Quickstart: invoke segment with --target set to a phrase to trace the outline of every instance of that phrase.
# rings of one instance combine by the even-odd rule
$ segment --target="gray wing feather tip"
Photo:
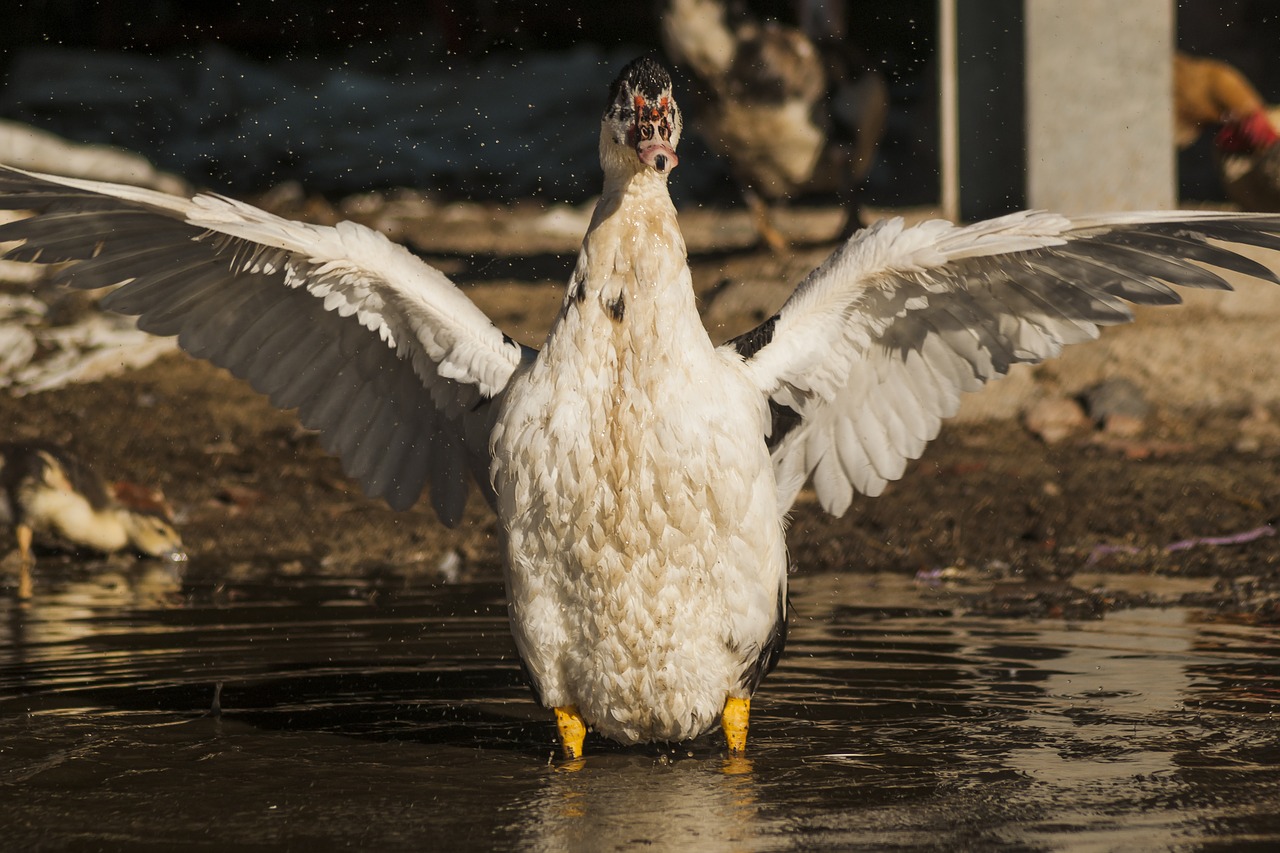
[[[1173,305],[1183,301],[1177,287],[1231,290],[1230,273],[1280,284],[1276,261],[1261,261],[1241,251],[1254,248],[1280,254],[1280,215],[1187,214],[1119,215],[1072,223],[1060,217],[1013,216],[964,230],[934,222],[905,240],[903,228],[871,229],[853,238],[814,271],[776,315],[728,343],[744,361],[761,363],[760,382],[771,399],[767,439],[781,483],[791,489],[801,474],[812,477],[824,507],[837,513],[849,504],[852,487],[871,495],[900,474],[906,459],[917,458],[942,422],[959,408],[960,396],[1005,373],[1016,363],[1036,363],[1057,355],[1064,346],[1096,337],[1100,327],[1133,320],[1132,305]],[[807,374],[790,375],[786,361],[794,351],[797,365],[824,358],[842,360],[825,366],[828,386],[817,389]],[[809,321],[814,312],[840,310],[853,328],[830,340],[823,324]],[[945,260],[922,266],[915,254],[931,232]],[[784,506],[794,491],[779,494]],[[776,332],[785,319],[785,340]]]
[[[433,473],[440,481],[430,483],[434,504],[444,523],[457,524],[465,509],[471,471],[488,471],[488,441],[469,443],[445,435],[473,419],[489,419],[489,412],[473,413],[479,389],[443,378],[425,354],[417,360],[397,357],[377,331],[330,311],[304,288],[285,287],[281,271],[287,260],[297,261],[299,274],[308,275],[308,260],[249,240],[211,232],[185,222],[186,202],[82,189],[0,166],[0,209],[34,210],[39,215],[0,225],[0,233],[18,244],[6,256],[29,261],[77,261],[57,276],[78,289],[126,283],[103,299],[103,307],[138,316],[140,329],[177,337],[182,347],[231,371],[284,408],[297,408],[303,424],[320,430],[322,445],[341,455],[345,469],[373,496],[383,498],[394,510],[414,506]],[[318,368],[328,365],[330,375],[283,376],[284,364],[298,365],[291,352],[313,352]],[[538,352],[507,339],[515,362],[533,360]],[[378,405],[351,406],[352,394]],[[351,415],[362,407],[370,413],[365,419]],[[392,454],[380,446],[401,448]]]

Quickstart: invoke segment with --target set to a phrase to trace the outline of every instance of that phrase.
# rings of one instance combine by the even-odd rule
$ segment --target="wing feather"
[[[826,453],[811,470],[814,488],[820,502],[825,508],[838,507],[841,515],[852,502],[854,491],[851,479],[835,453]]]
[[[350,476],[361,482],[369,481],[394,432],[395,418],[391,411],[395,406],[384,396],[374,394],[372,401],[372,408],[369,412],[363,428],[358,431],[359,438],[349,456],[349,466]]]
[[[785,435],[771,440],[780,508],[789,508],[805,478],[811,476],[821,504],[831,513],[843,513],[856,490],[872,496],[896,479],[960,406],[961,395],[1007,373],[1014,363],[1035,363],[1057,355],[1064,346],[1096,338],[1100,327],[1132,320],[1129,304],[1168,305],[1182,301],[1174,286],[1229,290],[1229,284],[1215,269],[1280,283],[1277,257],[1263,261],[1240,253],[1246,247],[1280,254],[1280,215],[1179,212],[1131,213],[1073,219],[1039,212],[1024,212],[964,227],[936,221],[908,228],[899,220],[887,220],[854,236],[805,279],[776,315],[728,344],[743,358],[762,394],[794,412]]]
[[[884,394],[869,394],[867,398],[869,410],[883,426],[887,439],[886,451],[875,460],[877,473],[888,482],[898,479],[905,470],[906,458],[902,455],[903,451],[915,446],[916,440],[904,420],[903,413],[918,405],[911,395],[910,387],[903,379],[901,370],[895,370],[888,384],[881,385],[885,390]],[[901,362],[894,361],[894,366],[900,366]]]
[[[435,508],[446,521],[460,517],[471,473],[487,472],[492,409],[484,403],[501,395],[516,368],[535,353],[510,341],[443,274],[373,231],[349,222],[330,227],[291,222],[237,201],[206,195],[184,199],[133,187],[46,176],[0,166],[0,208],[34,211],[36,215],[0,226],[0,241],[21,241],[5,255],[18,260],[71,263],[57,273],[58,279],[79,289],[121,285],[102,301],[105,308],[138,316],[139,328],[161,335],[176,335],[182,348],[231,370],[282,406],[296,408],[303,423],[320,431],[322,445],[341,456],[347,471],[369,492],[400,508],[412,504],[429,480]]]
[[[860,424],[856,431],[851,418],[837,415],[834,419],[833,425],[835,437],[834,445],[838,459],[849,482],[856,491],[864,491],[872,486],[876,478],[874,468],[867,450],[868,443],[865,425]]]
[[[934,399],[938,391],[932,375],[924,363],[920,354],[916,349],[903,353],[899,376],[904,389],[903,402],[896,410],[908,428],[909,439],[904,445],[904,453],[909,453],[906,448],[919,447],[921,451],[925,443],[935,437],[940,427],[940,419],[921,401]]]

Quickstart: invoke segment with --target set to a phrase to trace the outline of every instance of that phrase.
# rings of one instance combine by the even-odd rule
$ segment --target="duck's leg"
[[[33,561],[31,550],[33,531],[31,527],[20,522],[16,527],[16,535],[20,558],[20,576],[17,596],[21,599],[28,599],[32,597],[33,591],[31,572]]]
[[[572,759],[581,757],[583,753],[583,745],[586,733],[586,724],[575,705],[558,707],[554,708],[563,752],[566,758]]]
[[[745,753],[749,724],[750,698],[729,697],[726,701],[722,715],[722,726],[730,753],[738,755]]]
[[[755,190],[749,189],[743,193],[753,214],[757,233],[760,238],[773,253],[784,253],[788,247],[788,243],[786,239],[773,223],[769,205]]]

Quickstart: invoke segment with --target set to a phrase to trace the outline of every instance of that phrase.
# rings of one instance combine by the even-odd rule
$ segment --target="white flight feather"
[[[1139,269],[1130,269],[1128,252],[1143,253],[1142,247],[1098,245],[1116,255],[1103,257],[1025,253],[1064,247],[1075,240],[1123,232],[1126,226],[1175,222],[1186,225],[1174,234],[1208,245],[1212,241],[1196,231],[1196,223],[1230,219],[1232,213],[1142,212],[1075,218],[1026,210],[964,227],[936,219],[908,228],[900,218],[886,219],[851,237],[804,280],[776,316],[771,338],[746,360],[749,373],[762,393],[799,414],[802,422],[773,448],[780,509],[788,509],[809,471],[822,506],[838,516],[848,508],[855,490],[873,497],[901,474],[908,459],[917,457],[945,420],[959,409],[961,392],[974,391],[1016,362],[1035,362],[1058,355],[1065,345],[1097,337],[1100,323],[1123,322],[1133,317],[1122,296],[1097,289],[1107,282],[1073,281],[1052,267],[1057,260],[1114,280],[1132,278],[1137,292],[1159,298],[1166,291]],[[1153,264],[1164,260],[1184,269],[1191,285],[1200,268],[1183,258],[1150,256]],[[1056,280],[1063,296],[1043,288]]]
[[[383,235],[356,223],[343,222],[331,227],[290,221],[235,200],[204,194],[193,199],[185,220],[194,226],[288,252],[286,283],[324,299],[325,308],[344,317],[353,316],[403,357],[414,357],[416,340],[443,378],[476,385],[484,396],[494,396],[504,388],[521,357],[517,347],[507,344],[491,321],[447,277]]]

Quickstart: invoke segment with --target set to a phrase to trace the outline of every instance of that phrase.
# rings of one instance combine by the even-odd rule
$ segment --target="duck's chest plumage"
[[[764,440],[766,404],[733,356],[714,350],[696,314],[683,250],[672,212],[671,232],[606,221],[589,234],[560,318],[537,362],[514,378],[494,435],[494,479],[507,541],[507,573],[513,632],[544,705],[575,705],[598,731],[623,742],[688,739],[714,725],[728,695],[749,696],[752,672],[776,627],[785,576],[785,553],[771,464]],[[645,250],[625,244],[629,233],[648,233]]]

